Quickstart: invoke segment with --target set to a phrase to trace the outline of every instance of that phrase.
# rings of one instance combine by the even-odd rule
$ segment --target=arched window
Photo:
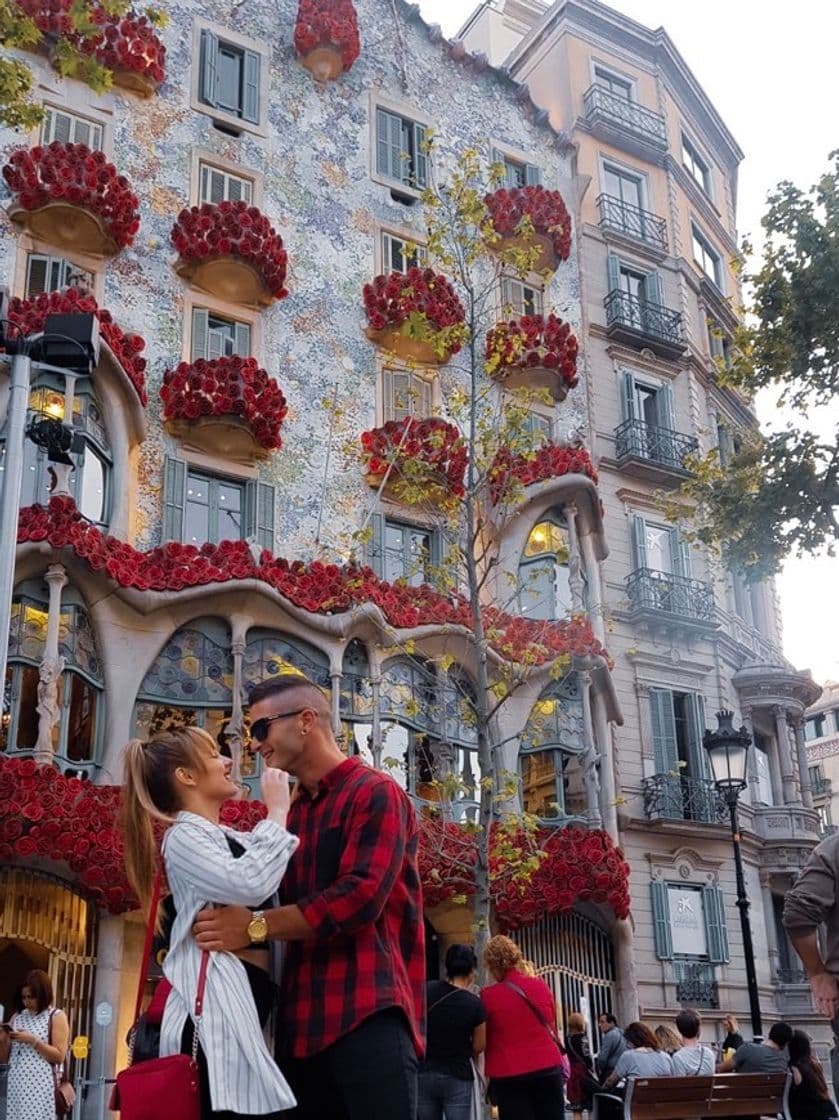
[[[59,654],[64,660],[64,669],[58,681],[58,719],[52,731],[52,749],[61,770],[88,777],[96,767],[103,677],[102,669],[90,620],[80,596],[70,587],[62,591],[62,605],[59,620]],[[13,602],[9,641],[9,651],[0,724],[0,750],[33,751],[37,743],[39,727],[38,699],[39,667],[44,657],[48,614],[48,597],[36,580],[21,586]]]
[[[571,612],[572,608],[569,574],[569,553],[568,531],[564,520],[560,515],[552,514],[549,518],[536,524],[529,534],[519,566],[518,575],[518,590],[521,613],[526,617],[534,619],[551,620],[564,617]]]
[[[112,463],[109,440],[91,381],[85,377],[76,382],[73,403],[73,428],[83,436],[84,448],[81,454],[71,454],[76,466],[71,477],[70,488],[79,510],[88,521],[104,526],[108,525],[111,504],[110,481]],[[46,451],[27,438],[24,442],[24,465],[21,492],[21,505],[46,504],[50,495],[49,464]],[[65,411],[65,394],[59,375],[40,375],[30,393],[29,408],[42,416],[67,422]]]
[[[134,716],[135,735],[145,738],[172,727],[200,726],[218,738],[230,716],[232,704],[233,664],[229,626],[219,618],[201,618],[176,631],[164,646],[147,672],[138,693]]]
[[[583,751],[585,745],[582,697],[576,673],[570,673],[562,681],[552,683],[535,704],[521,737],[519,762],[523,809],[546,821],[564,820],[570,815],[572,790],[567,770],[569,761]]]

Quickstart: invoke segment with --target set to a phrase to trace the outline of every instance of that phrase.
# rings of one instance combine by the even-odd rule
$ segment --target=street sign
[[[89,1054],[89,1040],[87,1036],[79,1035],[73,1041],[71,1047],[71,1051],[74,1057],[78,1060],[82,1060],[88,1058]]]
[[[97,1025],[104,1027],[109,1027],[113,1020],[113,1009],[111,1004],[106,1001],[103,1001],[96,1005],[95,1012],[95,1021]]]

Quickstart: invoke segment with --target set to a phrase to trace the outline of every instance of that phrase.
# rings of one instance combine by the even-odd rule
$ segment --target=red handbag
[[[148,1060],[132,1066],[129,1051],[129,1066],[118,1074],[109,1106],[112,1111],[119,1111],[123,1120],[164,1120],[168,1117],[175,1117],[179,1120],[200,1120],[200,1091],[197,1055],[209,953],[205,951],[202,955],[193,1016],[194,1024],[192,1051],[190,1055],[179,1054]],[[148,970],[161,884],[161,876],[158,872],[154,889],[135,1009],[134,1024],[139,1020],[146,974]]]

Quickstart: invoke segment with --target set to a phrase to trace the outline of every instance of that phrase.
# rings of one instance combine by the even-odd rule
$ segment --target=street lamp
[[[0,288],[0,346],[11,359],[11,374],[5,432],[5,451],[0,498],[0,696],[5,683],[14,581],[17,531],[23,464],[23,444],[29,400],[32,367],[53,369],[61,373],[89,374],[97,366],[99,355],[99,322],[91,313],[52,314],[46,317],[43,331],[26,336],[10,330],[8,290]],[[76,449],[70,430],[69,436],[41,426],[38,430],[42,438],[66,457],[66,451]],[[40,361],[32,363],[33,352],[37,352]]]
[[[708,753],[716,788],[729,808],[736,873],[737,905],[739,909],[745,961],[752,1030],[755,1042],[762,1041],[762,1024],[753,945],[749,914],[750,903],[746,891],[742,860],[737,809],[739,796],[747,784],[746,772],[751,736],[744,726],[737,730],[733,726],[733,712],[724,710],[716,713],[718,729],[704,731],[703,745]]]

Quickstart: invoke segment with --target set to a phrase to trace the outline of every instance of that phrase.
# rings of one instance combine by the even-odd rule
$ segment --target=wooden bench
[[[603,1093],[595,1094],[593,1120],[604,1120],[608,1117],[622,1116],[626,1120],[727,1120],[733,1118],[788,1117],[787,1104],[789,1076],[783,1073],[763,1074],[745,1074],[729,1073],[698,1077],[682,1077],[630,1078],[625,1098]],[[605,1101],[617,1103],[606,1106]]]

